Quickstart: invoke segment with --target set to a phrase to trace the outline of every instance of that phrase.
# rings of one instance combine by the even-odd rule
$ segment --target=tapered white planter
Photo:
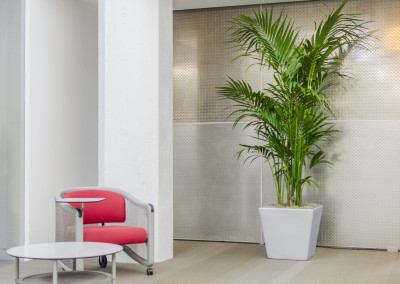
[[[308,260],[314,255],[318,236],[323,205],[321,205],[313,209],[295,208],[277,208],[271,207],[263,208],[259,208],[268,258],[298,260]]]

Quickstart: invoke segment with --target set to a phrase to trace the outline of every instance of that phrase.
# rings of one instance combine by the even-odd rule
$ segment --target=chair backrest
[[[93,203],[86,203],[84,207],[84,211],[83,222],[85,224],[102,223],[119,222],[125,222],[126,218],[125,202],[125,198],[120,194],[115,192],[103,190],[92,190],[78,190],[69,192],[63,195],[62,198],[99,198],[104,196],[105,200],[99,202]],[[71,203],[70,205],[76,208],[81,208],[81,204],[75,203]]]

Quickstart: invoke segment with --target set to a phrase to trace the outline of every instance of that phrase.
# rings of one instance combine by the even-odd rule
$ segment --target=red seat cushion
[[[67,193],[62,196],[64,198],[98,198],[103,197],[107,199],[99,202],[93,203],[86,203],[84,209],[84,215],[83,224],[103,223],[120,222],[125,222],[126,218],[125,207],[125,198],[121,194],[110,191],[104,190],[78,190],[76,191],[72,191]],[[81,208],[81,204],[77,203],[71,203],[70,205],[76,208]]]
[[[84,227],[84,242],[98,242],[111,243],[121,245],[125,244],[142,243],[146,242],[147,238],[147,234],[145,229],[139,227],[117,226],[91,226],[87,227]]]

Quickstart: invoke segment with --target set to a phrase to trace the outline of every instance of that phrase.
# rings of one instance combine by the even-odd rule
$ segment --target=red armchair
[[[147,274],[152,276],[153,272],[152,266],[154,263],[154,209],[152,205],[139,201],[127,193],[119,189],[103,187],[76,187],[61,190],[55,194],[55,200],[66,198],[97,198],[102,197],[106,199],[96,203],[89,203],[85,204],[82,215],[81,203],[56,203],[56,241],[74,241],[97,242],[113,243],[123,246],[123,251],[130,257],[139,263],[147,267]],[[99,263],[101,267],[107,267],[107,258],[103,256],[99,258]],[[78,260],[73,263],[73,270],[83,269],[83,262],[79,263]],[[61,264],[65,270],[70,270],[68,266],[65,262]]]

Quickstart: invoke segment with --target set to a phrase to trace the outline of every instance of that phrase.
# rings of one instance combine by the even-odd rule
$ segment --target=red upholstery
[[[63,195],[63,198],[96,198],[103,197],[107,199],[96,203],[86,203],[84,209],[84,216],[83,223],[86,224],[100,223],[121,222],[125,222],[126,218],[125,207],[125,198],[120,194],[114,192],[103,190],[79,190],[75,191],[69,192]],[[81,208],[81,205],[78,203],[71,203],[70,205],[76,208]]]
[[[142,243],[146,242],[147,238],[147,234],[145,229],[137,227],[117,226],[91,226],[87,227],[84,227],[84,242],[98,242],[111,243],[121,245],[125,244]]]

